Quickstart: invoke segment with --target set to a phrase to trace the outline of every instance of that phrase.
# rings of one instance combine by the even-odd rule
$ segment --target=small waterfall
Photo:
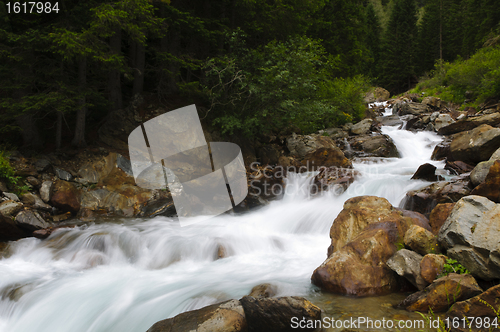
[[[241,297],[249,293],[253,286],[266,282],[277,285],[279,295],[309,296],[314,291],[309,280],[313,270],[323,262],[330,242],[328,230],[348,198],[361,195],[375,195],[385,197],[396,207],[407,191],[423,186],[426,182],[409,180],[418,166],[428,161],[441,168],[443,163],[430,160],[432,149],[441,140],[437,135],[427,132],[412,133],[392,127],[383,127],[381,131],[393,139],[403,158],[385,158],[353,164],[362,175],[340,197],[327,193],[319,197],[311,198],[309,187],[313,178],[310,174],[288,174],[284,198],[256,211],[241,215],[224,214],[205,223],[182,227],[165,216],[151,219],[118,219],[113,223],[104,223],[69,229],[60,229],[43,241],[33,238],[22,239],[10,245],[10,256],[0,260],[0,332],[102,332],[145,331],[156,321],[227,299]],[[222,252],[226,257],[218,259]]]

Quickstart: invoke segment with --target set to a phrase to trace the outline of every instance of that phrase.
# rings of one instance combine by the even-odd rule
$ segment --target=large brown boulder
[[[437,279],[425,289],[410,295],[399,304],[409,311],[427,312],[431,310],[435,313],[447,311],[455,302],[468,299],[482,293],[482,290],[472,276],[468,274],[458,274],[452,273],[447,276]]]
[[[243,331],[254,332],[260,331],[287,332],[295,331],[294,322],[300,322],[303,318],[307,321],[313,321],[321,319],[321,309],[302,297],[260,298],[246,296],[239,300],[232,300],[212,305],[196,310],[182,313],[172,318],[160,321],[154,324],[147,332],[236,332]],[[303,328],[302,331],[315,331],[315,328]]]
[[[231,300],[218,304],[211,305],[197,310],[182,313],[172,318],[159,321],[146,331],[149,332],[188,332],[195,331],[200,332],[204,331],[221,332],[234,332],[247,331],[247,327],[244,310],[239,300]]]
[[[455,135],[450,145],[451,154],[455,160],[460,160],[466,162],[478,163],[489,159],[494,152],[500,147],[500,128],[494,128],[488,125],[484,124],[469,131],[462,132]]]
[[[80,208],[80,193],[76,187],[72,183],[65,181],[61,180],[57,180],[54,184],[52,191],[51,200],[52,205],[59,209],[63,211],[68,211],[74,213],[78,212]]]
[[[373,196],[359,196],[350,199],[345,202],[342,210],[337,217],[331,227],[330,232],[331,244],[329,250],[329,254],[336,252],[356,237],[364,229],[370,224],[387,221],[397,223],[399,234],[403,237],[406,231],[413,222],[411,218],[403,217],[403,213],[399,210],[395,208],[384,198]]]
[[[258,332],[265,331],[282,332],[295,331],[296,329],[294,322],[298,322],[303,319],[312,321],[321,319],[321,309],[314,305],[306,299],[300,297],[256,298],[249,296],[244,296],[240,301],[244,309],[247,325],[248,332]],[[300,330],[310,331],[314,331],[314,328],[306,328]]]
[[[455,203],[442,203],[436,205],[431,212],[429,218],[429,223],[432,229],[432,234],[437,235],[442,226],[445,222],[452,210]]]
[[[476,195],[483,196],[497,203],[500,203],[500,161],[496,160],[490,168],[487,176],[483,183],[479,184],[471,193],[471,195]]]
[[[312,282],[324,290],[335,293],[358,296],[373,296],[391,293],[398,290],[399,286],[395,273],[384,263],[398,250],[395,245],[398,235],[396,223],[390,222],[378,222],[370,225],[360,234],[339,250],[332,253],[314,272],[311,278]]]
[[[395,208],[384,198],[372,196],[362,196],[349,199],[344,204],[344,208],[335,220],[330,230],[331,244],[328,251],[328,257],[322,265],[315,270],[311,278],[313,283],[330,292],[360,296],[365,296],[385,294],[397,290],[399,286],[397,276],[386,264],[387,260],[397,251],[396,242],[402,239],[406,231],[414,222],[412,218],[404,216],[402,212]]]
[[[493,318],[497,317],[498,308],[500,307],[500,285],[497,285],[490,288],[486,291],[480,294],[465,301],[458,302],[453,305],[447,313],[447,317],[460,317],[458,318],[467,317],[488,317]]]

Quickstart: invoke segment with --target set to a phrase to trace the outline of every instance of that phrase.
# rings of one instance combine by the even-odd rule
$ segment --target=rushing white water
[[[105,223],[72,229],[61,229],[44,241],[32,238],[20,240],[10,246],[11,256],[0,260],[0,331],[31,332],[82,332],[145,331],[156,321],[227,299],[241,297],[249,293],[253,286],[268,282],[278,286],[279,295],[309,295],[314,290],[309,280],[313,270],[324,261],[329,243],[329,229],[346,199],[360,195],[375,195],[385,197],[396,207],[407,191],[425,185],[425,182],[409,180],[419,165],[430,161],[431,152],[440,139],[437,135],[428,132],[412,133],[385,126],[382,131],[395,141],[402,158],[390,158],[354,163],[362,176],[352,184],[347,192],[337,197],[330,194],[311,199],[308,194],[311,177],[290,173],[285,197],[259,210],[241,215],[224,215],[214,218],[212,222],[182,227],[165,217],[150,219],[124,219],[114,223]],[[216,260],[219,247],[224,247],[228,257]],[[439,162],[432,163],[442,168]]]

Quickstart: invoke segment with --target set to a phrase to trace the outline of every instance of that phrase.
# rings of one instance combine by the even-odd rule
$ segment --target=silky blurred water
[[[309,196],[310,175],[288,174],[287,189],[284,198],[256,211],[238,215],[225,214],[204,223],[181,227],[174,220],[164,217],[149,219],[118,219],[111,223],[98,223],[83,227],[60,229],[43,241],[33,238],[23,239],[10,244],[7,257],[0,260],[0,331],[31,332],[102,332],[145,331],[155,322],[183,312],[232,298],[239,298],[249,293],[253,286],[267,282],[277,286],[279,294],[305,296],[326,305],[327,301],[309,281],[314,269],[324,261],[329,243],[329,229],[347,198],[362,195],[373,195],[385,197],[397,207],[407,191],[424,186],[429,183],[409,179],[419,166],[428,161],[442,169],[443,163],[430,160],[432,149],[442,140],[436,134],[428,132],[414,133],[392,127],[383,127],[382,131],[393,139],[402,158],[371,158],[355,161],[354,166],[362,175],[340,196],[329,194],[313,198]],[[228,257],[217,259],[218,252],[222,247]]]

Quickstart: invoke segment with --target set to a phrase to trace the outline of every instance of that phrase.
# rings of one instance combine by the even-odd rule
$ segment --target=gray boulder
[[[500,204],[496,204],[484,197],[471,195],[463,198],[456,203],[444,225],[442,227],[438,235],[438,239],[442,246],[448,249],[447,254],[451,258],[455,259],[471,272],[471,274],[485,280],[490,280],[500,278],[500,218],[497,217],[500,213]]]
[[[466,162],[475,162],[475,163],[488,160],[497,149],[500,148],[500,128],[494,128],[485,124],[468,131],[456,134],[450,145],[451,156],[456,160],[460,160]]]
[[[41,199],[46,203],[47,203],[50,201],[52,193],[53,183],[52,181],[44,181],[41,186],[39,191]]]
[[[350,131],[352,134],[359,135],[366,134],[370,132],[371,124],[372,126],[373,120],[368,118],[367,118],[353,125]]]
[[[399,275],[405,278],[409,281],[420,290],[424,289],[428,284],[421,276],[420,269],[420,263],[423,257],[417,253],[413,251],[405,249],[401,249],[394,254],[387,262],[387,266],[397,273]]]
[[[33,231],[50,227],[51,225],[42,218],[38,212],[29,210],[25,210],[18,213],[15,219],[16,225],[29,231]]]
[[[470,176],[471,183],[475,186],[479,185],[479,184],[484,182],[489,172],[490,168],[493,164],[495,160],[487,160],[489,161],[484,161],[477,164],[473,170],[471,171]]]
[[[434,121],[434,129],[437,131],[443,127],[450,125],[450,124],[455,122],[451,117],[449,114],[440,114]]]

